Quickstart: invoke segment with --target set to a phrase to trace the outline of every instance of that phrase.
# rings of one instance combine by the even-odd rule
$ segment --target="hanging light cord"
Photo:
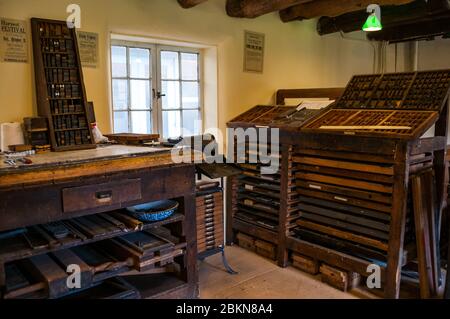
[[[395,43],[395,72],[397,72],[398,60],[398,45],[399,44]]]

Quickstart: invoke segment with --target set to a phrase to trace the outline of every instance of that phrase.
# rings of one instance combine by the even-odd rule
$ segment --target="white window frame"
[[[153,57],[156,53],[156,46],[151,44],[123,41],[112,40],[110,47],[110,51],[112,51],[112,46],[127,47],[127,73],[126,77],[113,77],[112,66],[112,55],[111,58],[111,95],[112,93],[111,102],[112,118],[114,133],[115,131],[115,125],[114,116],[115,112],[128,112],[128,131],[132,129],[131,123],[132,119],[131,112],[136,111],[147,111],[151,112],[152,120],[151,126],[153,134],[158,132],[158,117],[155,102],[151,90],[156,88],[156,63]],[[150,60],[151,72],[149,71],[151,88],[150,87],[151,101],[151,108],[142,110],[138,109],[131,109],[131,80],[143,80],[141,79],[135,79],[130,77],[130,61],[129,50],[133,48],[144,49],[149,49],[151,61]],[[114,103],[113,80],[126,80],[128,87],[128,102],[127,109],[122,111],[114,109]]]
[[[110,53],[113,46],[127,47],[127,78],[112,77],[112,55],[110,60],[111,78],[111,105],[113,128],[115,132],[114,106],[113,80],[120,79],[128,81],[128,103],[131,104],[131,80],[129,66],[130,61],[129,52],[130,48],[150,49],[151,64],[151,92],[151,110],[145,110],[131,109],[131,105],[128,105],[127,110],[122,110],[128,112],[128,129],[131,130],[131,112],[136,111],[150,111],[152,116],[152,133],[159,134],[163,137],[163,113],[162,98],[158,98],[158,93],[162,92],[161,59],[161,52],[166,51],[177,52],[179,55],[179,68],[180,80],[172,80],[180,82],[180,106],[176,109],[167,109],[167,111],[176,111],[180,112],[181,122],[181,135],[183,135],[183,111],[182,98],[182,82],[199,82],[199,107],[194,109],[186,109],[189,110],[198,110],[201,123],[200,134],[203,134],[204,128],[204,94],[203,71],[203,55],[201,49],[177,46],[161,45],[142,42],[138,42],[119,40],[111,40],[110,47]],[[189,53],[198,54],[198,81],[192,80],[182,80],[181,57],[181,53]]]
[[[163,137],[163,121],[162,116],[164,111],[176,111],[180,112],[181,134],[183,137],[183,110],[198,110],[201,123],[200,131],[199,134],[203,134],[204,128],[204,112],[203,79],[203,61],[201,51],[200,49],[185,47],[161,45],[157,45],[157,57],[158,61],[157,66],[157,82],[158,92],[162,92],[162,80],[161,64],[159,60],[161,56],[161,51],[166,51],[177,52],[179,55],[179,80],[167,80],[170,81],[178,81],[180,85],[180,107],[177,109],[170,109],[164,110],[162,104],[162,99],[158,99],[158,124],[161,128],[160,133]],[[198,54],[198,81],[192,80],[182,80],[181,53],[189,53]],[[199,82],[199,107],[194,109],[184,109],[182,99],[182,82]]]

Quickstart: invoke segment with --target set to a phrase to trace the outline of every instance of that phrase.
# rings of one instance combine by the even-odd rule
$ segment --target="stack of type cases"
[[[349,253],[386,262],[387,258],[389,236],[393,198],[394,176],[394,163],[392,158],[378,154],[363,153],[351,154],[344,152],[314,150],[298,147],[294,159],[299,170],[296,175],[297,190],[300,202],[301,217],[297,222],[299,226],[295,233],[301,238]],[[406,232],[407,244],[412,238],[411,217],[408,213]]]
[[[446,141],[440,134],[446,134],[446,116],[438,121],[435,138],[421,139],[422,135],[435,124],[448,98],[450,83],[450,70],[409,73],[354,76],[340,100],[332,107],[304,125],[294,148],[293,161],[297,167],[296,182],[299,199],[300,218],[297,222],[297,227],[287,240],[287,246],[294,252],[366,275],[366,266],[374,262],[386,268],[386,287],[385,292],[387,297],[398,297],[400,271],[407,261],[414,257],[415,245],[413,198],[409,181],[412,176],[431,169],[439,170],[443,174],[436,174],[436,185],[442,185],[446,172],[441,167]],[[338,252],[332,258],[331,250]],[[435,207],[441,208],[438,200]],[[353,257],[345,258],[340,253]]]
[[[200,183],[197,187],[196,209],[197,213],[197,232],[198,254],[200,255],[207,252],[223,248],[224,242],[224,225],[223,192],[221,187],[219,187],[218,183],[210,183]]]
[[[4,233],[0,240],[0,261],[5,262],[2,266],[5,278],[5,286],[0,288],[4,299],[25,299],[94,298],[112,298],[116,299],[139,298],[138,291],[116,276],[131,272],[145,272],[157,269],[159,273],[173,273],[171,267],[177,257],[183,256],[186,252],[187,243],[180,232],[174,233],[164,226],[170,224],[181,225],[184,219],[179,213],[166,220],[154,223],[143,223],[121,210],[97,215],[91,215],[53,223],[28,227],[11,232],[7,237]],[[81,271],[80,278],[82,289],[72,289],[67,285],[68,275],[67,268],[71,265],[77,265]],[[91,296],[83,290],[88,290]]]
[[[46,118],[39,117],[29,118],[24,118],[24,132],[26,143],[33,146],[43,146],[49,144],[48,137],[48,126]]]
[[[50,138],[53,149],[57,151],[92,148],[94,147],[90,125],[92,119],[88,119],[86,107],[87,103],[80,61],[75,29],[69,29],[66,22],[32,19],[33,44],[34,52],[36,83],[39,115],[47,118],[50,130]]]
[[[238,149],[243,149],[242,145],[237,145],[238,140],[236,138],[235,156],[242,171],[241,175],[234,178],[235,184],[235,194],[233,194],[233,230],[240,245],[255,251],[271,259],[284,258],[282,253],[285,249],[279,242],[285,238],[285,233],[296,227],[296,221],[299,217],[299,196],[296,191],[295,177],[297,170],[297,166],[293,161],[293,147],[281,141],[281,146],[277,145],[276,149],[272,149],[270,141],[267,145],[261,143],[253,144],[248,141],[245,142],[245,154],[239,154]],[[269,128],[268,137],[272,136],[270,129],[277,128],[281,130],[297,128],[320,111],[303,109],[299,110],[295,107],[271,106],[256,106],[230,122],[228,126],[234,128],[256,128],[265,127]],[[273,163],[278,163],[278,169],[266,175],[262,168],[268,168]],[[279,263],[285,263],[281,259]]]

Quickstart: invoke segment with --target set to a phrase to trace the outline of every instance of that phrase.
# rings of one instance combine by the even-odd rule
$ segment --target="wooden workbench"
[[[181,218],[175,218],[176,225],[168,225],[185,243],[185,255],[178,258],[181,267],[180,278],[185,282],[178,290],[171,286],[169,295],[162,295],[158,290],[158,296],[191,298],[198,296],[198,276],[196,262],[195,179],[195,164],[176,164],[180,161],[173,160],[170,149],[126,146],[106,146],[89,150],[42,154],[31,156],[32,164],[14,167],[4,163],[4,158],[0,158],[0,233],[26,227],[115,211],[138,204],[167,199],[175,199],[181,204],[178,212]],[[19,259],[65,249],[64,244],[54,248],[47,248],[35,251],[26,246],[11,252],[0,243],[0,288],[5,282],[4,263]],[[91,239],[79,245],[91,243]]]

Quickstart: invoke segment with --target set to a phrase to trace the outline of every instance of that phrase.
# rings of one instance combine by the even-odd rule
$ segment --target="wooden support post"
[[[432,2],[423,0],[419,0],[408,4],[396,6],[386,6],[382,7],[382,22],[384,28],[389,28],[401,25],[435,20],[436,16],[449,15],[449,9],[448,5],[442,3],[442,0],[433,0]],[[364,7],[364,10],[357,11],[348,13],[335,17],[324,16],[319,19],[317,26],[317,30],[320,35],[324,35],[342,31],[346,33],[361,30],[362,24],[367,18],[368,14]]]
[[[392,207],[390,230],[389,238],[388,259],[384,292],[386,298],[394,299],[398,299],[400,294],[401,274],[405,229],[407,206],[409,171],[409,166],[408,162],[409,154],[409,147],[405,144],[398,144],[395,157],[397,162],[394,167],[394,189],[392,198],[394,199]]]
[[[289,231],[287,227],[288,225],[288,209],[287,205],[288,197],[288,183],[289,155],[289,146],[285,145],[281,145],[281,166],[280,168],[281,172],[280,195],[280,201],[279,219],[278,234],[278,244],[277,248],[278,254],[278,266],[285,268],[288,264],[288,260],[287,239]]]
[[[290,7],[284,10],[280,11],[280,17],[283,22],[288,22],[303,19],[308,19],[323,16],[335,17],[349,12],[362,10],[366,9],[368,5],[372,4],[374,0],[349,0],[345,2],[345,5],[339,1],[333,0],[316,0]],[[376,4],[383,5],[399,5],[413,2],[413,0],[378,0]]]

